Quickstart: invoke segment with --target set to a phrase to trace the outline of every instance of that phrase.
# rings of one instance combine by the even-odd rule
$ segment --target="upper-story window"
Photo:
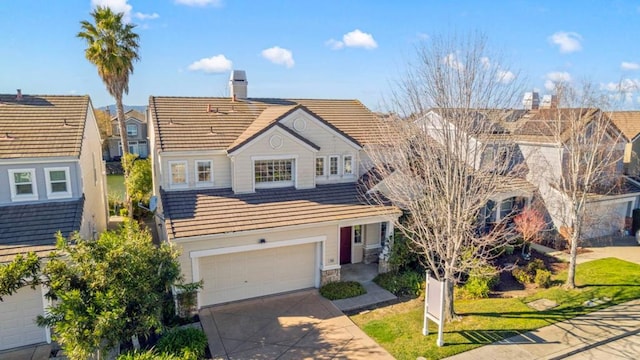
[[[316,157],[315,172],[316,176],[324,176],[325,174],[325,157]]]
[[[138,126],[135,124],[127,124],[126,129],[127,127],[127,136],[137,136],[138,134]]]
[[[345,155],[343,158],[343,174],[346,175],[352,175],[354,174],[353,169],[353,157],[350,155]]]
[[[338,175],[339,173],[339,157],[337,156],[330,156],[329,159],[329,175]]]
[[[14,169],[8,170],[11,189],[11,197],[12,201],[24,201],[37,200],[38,198],[37,188],[35,174],[35,169]]]
[[[196,185],[200,186],[213,185],[213,178],[212,161],[208,160],[196,160]]]
[[[255,187],[258,188],[275,187],[294,186],[294,173],[295,171],[294,166],[295,162],[294,159],[276,159],[272,160],[256,160],[254,164],[254,171]]]
[[[60,167],[58,168],[45,168],[45,173],[47,185],[47,198],[67,198],[72,196],[71,188],[70,184],[69,167]]]
[[[170,188],[176,188],[185,187],[188,185],[187,172],[187,161],[169,161],[169,165],[171,174],[170,179]]]

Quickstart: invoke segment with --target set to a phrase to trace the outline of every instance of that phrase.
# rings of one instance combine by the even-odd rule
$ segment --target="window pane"
[[[361,243],[362,241],[362,236],[361,225],[355,225],[354,228],[354,243]]]
[[[197,163],[198,169],[198,182],[211,182],[211,163],[209,162],[199,162]]]
[[[324,174],[324,158],[320,157],[319,157],[317,158],[316,159],[316,176],[323,176]]]
[[[55,181],[66,181],[66,174],[64,170],[57,170],[55,171],[50,171],[49,173],[50,181],[54,182]]]
[[[131,125],[127,125],[127,135],[132,136],[136,136],[137,134],[137,125],[133,124],[129,124]]]
[[[32,185],[30,184],[17,184],[16,187],[16,194],[18,195],[33,194]]]
[[[286,160],[264,160],[256,161],[254,167],[255,183],[288,181],[292,181],[293,177],[293,160],[290,159]]]
[[[331,157],[330,160],[330,175],[337,175],[338,173],[338,158],[336,157]]]
[[[14,173],[14,180],[16,184],[21,183],[31,183],[31,173],[29,172],[18,172]]]
[[[344,165],[343,170],[344,168],[344,174],[353,174],[352,163],[352,157],[350,156],[345,156],[344,159]]]
[[[66,180],[65,182],[61,182],[51,183],[51,191],[54,192],[67,192],[67,187]]]
[[[171,169],[172,183],[177,184],[181,184],[186,183],[186,173],[185,164],[181,163],[176,163],[178,164],[173,164],[171,165]]]

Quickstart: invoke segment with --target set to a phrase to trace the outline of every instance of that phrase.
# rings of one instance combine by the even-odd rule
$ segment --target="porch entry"
[[[340,228],[340,265],[345,264],[351,263],[351,259],[352,227],[344,227]]]

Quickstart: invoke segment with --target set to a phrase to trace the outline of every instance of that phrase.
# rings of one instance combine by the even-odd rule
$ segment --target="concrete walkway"
[[[520,360],[539,359],[585,359],[589,358],[600,359],[638,359],[640,355],[640,306],[640,299],[628,302],[548,326],[472,350],[447,358],[453,360],[498,359],[516,359]],[[625,345],[621,347],[617,346],[608,349],[607,344],[620,341]]]
[[[342,265],[341,276],[341,281],[356,281],[361,283],[367,292],[365,294],[355,297],[333,301],[334,305],[344,312],[351,312],[357,310],[370,308],[376,305],[385,303],[398,299],[395,295],[375,284],[372,280],[378,273],[378,264],[360,264],[348,264]]]

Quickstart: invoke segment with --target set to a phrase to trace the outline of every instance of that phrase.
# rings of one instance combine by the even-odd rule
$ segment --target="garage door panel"
[[[28,287],[20,289],[17,293],[10,296],[5,296],[0,304],[0,350],[8,349],[42,342],[46,341],[45,329],[37,326],[35,320],[37,316],[43,313],[42,293],[40,287],[34,290]]]
[[[201,292],[201,302],[203,306],[249,298],[312,287],[315,283],[317,269],[316,260],[316,243],[282,247],[205,257],[199,259],[199,271],[204,281],[203,288]]]

